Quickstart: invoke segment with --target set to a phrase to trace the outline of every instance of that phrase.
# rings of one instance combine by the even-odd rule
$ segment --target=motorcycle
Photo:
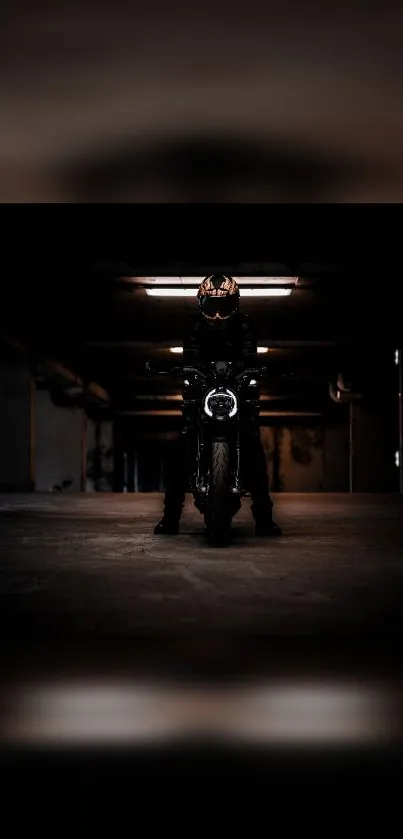
[[[195,438],[189,446],[189,482],[188,489],[193,496],[195,506],[204,516],[207,538],[212,545],[221,546],[229,543],[232,520],[241,506],[241,498],[249,494],[243,475],[241,451],[242,441],[242,425],[251,418],[256,418],[260,411],[258,379],[265,373],[265,368],[246,368],[238,372],[236,363],[224,361],[212,362],[206,372],[190,366],[177,367],[168,372],[182,378],[182,392],[185,407],[188,397],[196,412],[193,421],[196,431]]]

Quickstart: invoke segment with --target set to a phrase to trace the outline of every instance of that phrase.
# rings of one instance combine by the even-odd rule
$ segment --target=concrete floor
[[[238,781],[243,801],[248,781],[265,780],[263,800],[267,805],[267,792],[280,778],[281,800],[295,778],[299,793],[305,781],[309,795],[325,779],[340,792],[342,782],[357,795],[357,780],[364,782],[366,807],[370,779],[379,798],[379,780],[401,780],[403,761],[403,681],[400,631],[403,627],[403,496],[274,495],[276,517],[285,532],[279,540],[255,541],[248,499],[234,522],[234,545],[220,550],[207,547],[202,536],[202,520],[189,499],[179,537],[155,537],[152,531],[161,511],[163,496],[127,494],[39,495],[0,496],[1,647],[0,714],[0,776],[4,802],[11,802],[10,819],[16,835],[28,835],[25,825],[52,837],[61,812],[70,836],[85,824],[92,831],[101,804],[109,802],[111,789],[125,789],[132,820],[133,788],[146,803],[160,778],[162,791],[182,789],[222,789],[222,777],[232,786]],[[193,734],[202,731],[201,747],[193,748]],[[48,805],[38,810],[37,802],[45,789]],[[122,802],[113,809],[114,830]],[[129,785],[123,784],[122,770],[128,772]],[[17,793],[24,806],[13,808]]]
[[[248,498],[233,525],[233,545],[223,549],[209,548],[202,536],[203,522],[189,497],[179,537],[155,537],[152,531],[161,511],[163,498],[157,494],[0,495],[1,627],[3,638],[54,637],[61,634],[67,638],[108,636],[131,637],[151,633],[221,632],[296,635],[394,633],[403,627],[403,496],[287,494],[273,495],[275,517],[283,529],[283,536],[275,540],[255,540]]]

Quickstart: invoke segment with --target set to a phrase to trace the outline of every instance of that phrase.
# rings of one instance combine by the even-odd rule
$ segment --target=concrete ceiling
[[[117,264],[101,270],[94,269],[87,281],[80,274],[51,285],[48,278],[31,285],[23,298],[18,288],[14,287],[14,300],[3,313],[3,325],[29,347],[32,357],[42,354],[74,371],[82,382],[95,382],[107,392],[113,410],[141,418],[147,423],[154,421],[177,422],[179,384],[171,375],[155,376],[144,372],[148,359],[156,368],[167,371],[180,362],[180,356],[170,353],[170,347],[180,345],[189,315],[196,310],[196,302],[188,299],[161,299],[149,297],[141,286],[146,277],[156,276],[155,265],[150,265],[150,270],[130,275],[123,273],[130,266]],[[258,357],[269,371],[262,385],[263,411],[289,415],[309,413],[337,417],[343,409],[332,401],[329,394],[330,381],[335,384],[339,373],[343,373],[375,408],[381,399],[397,405],[397,369],[394,363],[394,350],[398,346],[401,330],[396,300],[382,293],[375,274],[368,274],[351,263],[299,263],[298,282],[290,297],[263,299],[243,298],[241,308],[253,318],[260,344],[269,347],[268,353]],[[287,264],[268,262],[228,265],[236,276],[260,274],[293,275]],[[181,276],[199,276],[206,267],[195,262],[181,266],[187,270]],[[173,263],[163,266],[163,276],[175,275],[177,267]]]

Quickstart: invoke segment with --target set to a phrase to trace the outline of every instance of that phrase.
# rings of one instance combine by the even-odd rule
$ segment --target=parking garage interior
[[[173,371],[180,363],[184,331],[197,310],[196,287],[213,266],[197,262],[146,265],[133,262],[99,262],[51,283],[49,274],[21,286],[9,284],[1,330],[2,425],[0,478],[4,569],[2,627],[13,636],[25,625],[38,634],[44,629],[91,634],[160,629],[278,629],[282,632],[349,631],[384,626],[384,615],[399,624],[401,611],[396,600],[400,577],[402,473],[401,462],[401,356],[398,318],[392,300],[381,295],[375,278],[356,263],[237,263],[218,266],[239,280],[242,309],[254,323],[258,340],[258,361],[262,365],[260,427],[275,512],[284,532],[280,541],[262,544],[254,540],[249,496],[233,521],[232,544],[224,553],[208,551],[202,540],[203,520],[188,494],[178,538],[155,539],[152,528],[162,512],[167,460],[181,425],[181,384]],[[382,574],[388,555],[394,573]],[[356,546],[351,555],[345,548],[351,538]],[[62,303],[62,320],[53,316]],[[379,597],[379,581],[384,587],[384,597]],[[56,545],[60,561],[53,560]]]
[[[214,730],[235,743],[259,743],[261,751],[293,744],[314,743],[328,767],[333,745],[357,748],[373,744],[377,759],[391,739],[400,743],[400,696],[395,669],[385,675],[389,660],[378,640],[401,636],[403,521],[401,407],[402,347],[399,315],[393,297],[382,293],[378,272],[356,261],[278,262],[272,261],[226,262],[137,260],[134,256],[67,262],[53,282],[53,265],[34,281],[9,282],[1,315],[1,415],[0,466],[1,629],[14,713],[11,726],[5,713],[1,725],[2,749],[71,744],[131,746],[165,737]],[[166,458],[181,423],[181,394],[173,368],[180,364],[183,336],[189,318],[197,309],[196,291],[199,280],[216,269],[239,279],[242,309],[255,323],[262,367],[260,427],[276,517],[284,533],[276,540],[256,540],[248,496],[233,521],[231,545],[220,549],[205,545],[202,518],[188,494],[179,536],[155,537],[152,529],[162,513]],[[244,688],[267,691],[253,733]],[[127,701],[147,697],[142,716],[125,711],[121,702],[130,672]],[[319,722],[300,721],[304,700],[323,713],[321,736]],[[299,693],[299,678],[313,676],[305,700]],[[221,685],[223,678],[230,692],[232,723],[225,722],[229,700]],[[81,699],[73,690],[74,680],[88,684]],[[79,707],[75,717],[62,710],[70,703]],[[387,687],[371,688],[374,673]],[[371,701],[378,702],[378,717],[372,716]],[[263,720],[267,699],[272,714]],[[246,289],[266,292],[266,296],[247,293]],[[349,702],[357,705],[349,719]]]

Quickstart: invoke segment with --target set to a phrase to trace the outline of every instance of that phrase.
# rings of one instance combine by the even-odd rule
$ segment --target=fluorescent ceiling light
[[[240,297],[281,297],[290,296],[292,288],[277,287],[263,287],[257,288],[240,288]],[[147,295],[154,297],[168,297],[195,298],[197,289],[187,287],[179,288],[158,287],[146,289]]]
[[[174,346],[170,348],[170,352],[172,353],[179,354],[183,353],[183,347],[181,346]],[[268,347],[262,346],[258,346],[256,351],[260,354],[267,353],[268,351]]]
[[[283,287],[263,287],[259,288],[255,287],[256,288],[240,288],[240,297],[283,297],[291,295],[292,289]]]
[[[254,277],[233,277],[240,286],[246,285],[273,285],[271,286],[280,285],[284,286],[291,285],[295,285],[297,277],[282,277],[260,276]],[[140,278],[147,283],[161,286],[184,285],[188,287],[198,287],[206,277],[190,277],[176,276],[164,277],[158,277]]]
[[[195,298],[197,290],[196,288],[168,288],[160,287],[162,288],[155,287],[157,288],[147,288],[146,291],[147,295],[154,297],[190,297]]]

